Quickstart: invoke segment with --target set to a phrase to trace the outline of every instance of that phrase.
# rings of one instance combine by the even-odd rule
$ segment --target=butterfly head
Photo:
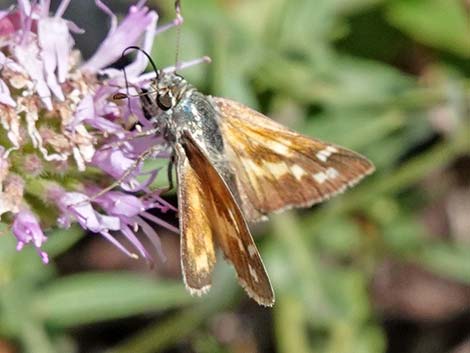
[[[155,84],[156,94],[156,102],[159,108],[164,111],[167,111],[175,107],[182,98],[189,87],[188,82],[181,76],[173,72],[168,73],[160,73],[157,78]]]

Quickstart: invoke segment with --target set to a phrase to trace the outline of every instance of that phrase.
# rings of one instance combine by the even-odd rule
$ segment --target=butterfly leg
[[[93,199],[103,195],[107,192],[120,185],[134,172],[138,165],[144,161],[149,157],[155,153],[161,150],[161,146],[155,145],[142,152],[126,171],[113,183],[107,187],[103,189],[97,194],[93,195]]]
[[[102,147],[103,149],[116,148],[121,146],[136,139],[143,137],[146,137],[159,134],[159,128],[152,128],[154,129],[144,130],[146,131],[141,131],[128,138],[127,138],[107,144]]]
[[[175,163],[175,155],[173,151],[172,153],[167,167],[167,171],[168,187],[165,189],[164,189],[162,193],[165,193],[173,189],[174,188],[173,179],[173,171]]]

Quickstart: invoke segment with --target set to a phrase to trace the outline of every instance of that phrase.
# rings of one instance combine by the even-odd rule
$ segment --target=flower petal
[[[52,110],[51,92],[43,73],[43,66],[42,62],[39,58],[39,48],[35,42],[31,42],[27,44],[17,45],[13,48],[13,52],[16,59],[27,73],[35,84],[35,89],[38,95],[48,110]]]
[[[16,104],[11,95],[8,87],[4,81],[0,78],[0,103],[7,105],[9,105],[11,107],[16,107]]]
[[[53,18],[45,18],[38,21],[38,38],[42,51],[43,64],[49,86],[54,93],[61,101],[64,100],[63,92],[57,82],[64,83],[68,72],[69,55],[74,42],[70,34],[66,21],[61,18]],[[54,74],[57,69],[57,76]]]
[[[107,36],[93,56],[82,66],[82,70],[95,72],[109,65],[119,59],[126,48],[137,43],[139,38],[153,21],[156,15],[155,11],[151,11],[146,7],[140,6],[132,6],[128,14],[117,28]]]
[[[46,253],[40,248],[47,239],[43,232],[41,228],[38,220],[32,212],[28,210],[23,210],[16,214],[12,226],[12,232],[17,239],[17,250],[19,251],[27,244],[32,243],[35,247],[43,262],[46,263],[48,262],[48,257]]]

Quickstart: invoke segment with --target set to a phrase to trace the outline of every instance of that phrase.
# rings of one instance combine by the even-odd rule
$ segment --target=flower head
[[[112,98],[115,93],[127,86],[121,71],[107,67],[121,57],[123,50],[130,46],[140,45],[145,51],[150,52],[155,34],[159,32],[156,28],[158,17],[156,12],[148,8],[142,0],[133,5],[120,23],[110,9],[101,0],[95,0],[96,5],[110,17],[111,23],[109,32],[95,53],[85,62],[80,61],[80,52],[75,48],[72,33],[79,34],[85,32],[62,16],[71,0],[62,0],[55,14],[50,14],[49,1],[19,0],[17,7],[0,12],[0,120],[2,132],[0,137],[0,216],[3,222],[9,222],[20,251],[27,244],[33,244],[44,263],[48,262],[48,257],[41,248],[46,240],[43,230],[54,226],[67,227],[74,221],[88,231],[101,235],[130,257],[141,256],[151,261],[151,256],[135,234],[140,229],[153,243],[162,257],[159,239],[150,223],[155,223],[176,231],[173,227],[147,211],[156,208],[164,212],[172,208],[160,198],[160,192],[150,188],[159,170],[142,171],[143,155],[166,158],[168,154],[161,139],[150,134],[142,138],[136,138],[136,132],[128,129],[135,121],[135,115],[142,124],[140,130],[153,129],[143,117],[138,99],[119,105]],[[126,67],[127,78],[133,87],[146,86],[151,75],[142,73],[147,65],[143,53],[138,53],[134,61]],[[128,249],[119,241],[124,236],[135,249]],[[107,188],[114,181],[119,181],[120,192]],[[182,23],[179,17],[163,29]],[[108,79],[100,80],[97,74],[104,74]]]

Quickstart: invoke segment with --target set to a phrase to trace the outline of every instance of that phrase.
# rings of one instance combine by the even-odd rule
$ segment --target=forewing
[[[222,250],[225,256],[234,266],[240,283],[249,295],[260,304],[270,307],[274,302],[274,296],[269,279],[259,253],[247,226],[242,213],[227,185],[191,137],[186,133],[182,145],[191,170],[198,180],[198,191],[204,201],[197,215],[193,214],[195,219],[203,214],[209,225],[213,238]]]
[[[344,148],[301,135],[281,125],[259,113],[239,103],[223,98],[211,97],[211,101],[218,111],[220,118],[220,124],[228,158],[236,171],[237,186],[242,202],[242,207],[248,220],[255,221],[260,220],[263,215],[293,207],[306,207],[322,201],[352,185],[374,170],[373,164],[363,156]]]
[[[211,285],[211,274],[216,260],[212,229],[210,225],[208,212],[206,214],[205,199],[206,195],[202,185],[201,178],[193,168],[182,145],[176,144],[176,155],[178,187],[178,196],[179,218],[181,237],[181,264],[184,282],[190,293],[200,295],[208,291]]]

